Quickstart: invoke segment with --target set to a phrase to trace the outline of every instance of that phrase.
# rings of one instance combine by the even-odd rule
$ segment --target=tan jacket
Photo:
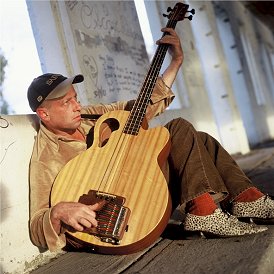
[[[57,235],[52,226],[50,219],[50,191],[53,183],[58,173],[61,169],[68,161],[87,149],[86,143],[81,141],[71,140],[57,135],[46,129],[42,123],[34,144],[30,167],[30,233],[32,242],[37,246],[50,248],[48,249],[52,251],[62,248],[66,245],[65,234]],[[170,89],[165,85],[161,78],[159,78],[154,89],[151,100],[147,110],[146,116],[148,120],[161,113],[165,110],[168,105],[172,102],[174,95]],[[100,104],[81,109],[83,114],[102,114],[112,110],[125,109],[127,102],[119,102],[106,105]],[[95,125],[96,121],[84,119],[81,124],[80,129],[86,136],[91,128]]]

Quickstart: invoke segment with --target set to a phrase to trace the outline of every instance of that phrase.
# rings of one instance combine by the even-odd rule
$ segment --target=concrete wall
[[[119,100],[128,100],[136,97],[145,76],[146,69],[149,65],[146,51],[137,15],[133,1],[27,1],[28,8],[34,35],[43,72],[57,72],[66,75],[74,75],[80,73],[84,74],[85,80],[79,87],[78,92],[82,104],[95,103],[108,103]]]
[[[177,24],[176,29],[181,38],[185,56],[184,63],[174,87],[179,99],[180,108],[175,109],[171,107],[162,119],[163,123],[175,116],[181,116],[191,121],[197,129],[207,131],[219,140],[230,153],[246,153],[252,147],[260,143],[274,138],[273,130],[274,92],[273,80],[274,76],[274,39],[272,30],[267,27],[245,8],[244,2],[238,1],[187,1],[191,8],[194,8],[196,12],[191,22],[184,21]],[[159,28],[165,25],[166,19],[158,15],[166,10],[168,6],[173,7],[176,1],[146,1],[151,30],[155,41],[159,36]]]
[[[230,44],[230,50],[227,48],[226,57],[227,63],[230,67],[229,68],[230,75],[233,86],[234,97],[236,98],[236,105],[240,113],[251,146],[269,139],[273,139],[274,135],[273,119],[274,115],[274,87],[273,83],[274,75],[274,64],[273,60],[274,54],[274,40],[273,31],[259,20],[243,6],[241,2],[218,2],[219,6],[219,12],[225,13],[226,24],[229,25],[233,34],[234,42]],[[236,59],[232,57],[232,52],[237,52],[239,63],[238,71],[232,66],[231,61]],[[238,76],[242,75],[245,82],[245,87],[239,84],[239,78],[235,78],[236,72]]]
[[[0,226],[1,244],[0,248],[1,252],[0,273],[26,273],[41,263],[45,262],[57,254],[46,252],[35,247],[31,242],[29,236],[28,222],[29,218],[29,193],[28,168],[35,136],[38,125],[36,115],[17,115],[11,116],[1,115],[0,122],[1,159],[0,163],[1,167],[1,221]]]

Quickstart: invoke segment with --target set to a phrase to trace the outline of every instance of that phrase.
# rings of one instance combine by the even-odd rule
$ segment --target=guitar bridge
[[[97,216],[98,225],[97,228],[98,235],[101,240],[101,241],[109,243],[116,245],[119,245],[120,241],[122,238],[124,233],[127,229],[127,223],[129,215],[130,212],[128,208],[121,206],[117,206],[116,204],[108,203],[107,207],[105,209],[101,210]]]
[[[123,236],[125,231],[127,231],[127,225],[130,214],[130,209],[123,206],[124,202],[125,202],[125,198],[118,196],[102,192],[97,192],[92,190],[88,193],[92,196],[97,198],[95,199],[105,200],[104,204],[100,210],[96,212],[96,218],[98,225],[95,230],[94,228],[90,229],[85,229],[85,233],[86,232],[95,236],[99,237],[102,242],[110,243],[114,245],[119,245],[120,241]]]

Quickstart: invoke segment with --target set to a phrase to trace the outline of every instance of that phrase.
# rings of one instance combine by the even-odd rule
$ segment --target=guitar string
[[[102,188],[102,192],[107,192],[107,186],[113,185],[114,177],[110,180],[110,175],[113,174],[115,175],[117,172],[117,166],[115,172],[108,172],[107,176],[107,171],[113,169],[115,165],[120,167],[121,161],[127,162],[126,161],[128,157],[126,153],[126,157],[122,157],[121,149],[122,147],[122,152],[129,149],[125,149],[131,146],[132,142],[130,142],[135,132],[139,130],[141,124],[140,117],[143,118],[145,114],[146,108],[148,104],[160,70],[163,61],[167,50],[169,46],[163,44],[158,47],[150,68],[148,75],[145,79],[144,84],[139,96],[140,100],[137,99],[133,107],[133,111],[131,111],[127,121],[123,130],[119,138],[113,153],[108,164],[108,166],[99,186],[98,191]],[[175,28],[177,22],[172,18],[176,16],[175,12],[169,20],[166,26],[167,27]],[[141,117],[136,111],[142,109]],[[148,85],[148,88],[144,88],[145,85]],[[164,33],[162,37],[166,35],[168,33]],[[155,81],[151,81],[151,78],[155,79]],[[140,121],[136,125],[136,120]],[[132,131],[126,132],[128,131],[127,127]],[[119,177],[121,175],[122,169],[120,171]],[[149,90],[148,94],[144,91]]]
[[[136,124],[136,121],[142,120],[137,118],[140,114],[140,110],[144,110],[141,113],[141,118],[145,115],[146,109],[148,104],[160,70],[163,61],[167,50],[168,49],[168,45],[163,45],[163,44],[158,47],[148,74],[146,78],[145,79],[145,83],[147,86],[143,85],[143,87],[141,91],[141,96],[143,96],[143,101],[141,100],[137,100],[136,103],[133,108],[134,110],[133,114],[130,118],[132,119],[127,127],[132,128],[132,132],[139,129],[141,123]],[[175,12],[173,15],[174,18],[171,17],[167,24],[167,27],[170,27],[175,28],[177,22],[173,19],[177,16]],[[168,33],[164,33],[162,37],[166,35]],[[149,90],[149,93],[147,93],[147,90]]]
[[[113,168],[115,163],[120,162],[121,158],[121,156],[119,161],[117,161],[117,154],[119,157],[118,149],[121,146],[118,144],[125,144],[122,147],[124,151],[127,146],[127,145],[123,139],[128,136],[130,137],[134,131],[136,129],[132,124],[136,123],[134,119],[133,120],[134,116],[128,118],[130,119],[129,124],[131,125],[132,131],[133,132],[129,132],[130,135],[126,135],[122,133],[119,138],[118,142],[114,151],[115,154],[113,154],[109,163],[109,166],[107,170],[108,170],[111,165]],[[158,55],[156,51],[154,60],[153,60],[151,68],[155,78],[158,76],[159,72],[159,64],[162,63],[165,56],[166,51],[168,47],[167,45],[160,45],[157,50],[159,51]],[[145,104],[146,106],[148,99],[149,101],[150,96],[146,96],[143,89],[140,94],[140,98],[145,97],[146,100],[137,100],[137,110],[140,105],[143,109]],[[104,181],[105,181],[104,185],[106,185],[102,188],[105,188],[104,192],[107,192],[106,187],[109,183],[112,184],[109,179],[110,174],[107,178],[106,172],[99,187],[100,189],[102,186]],[[171,18],[168,22],[167,27],[171,27],[175,28],[177,22],[172,19]],[[151,90],[152,88],[153,82],[149,81],[149,84]],[[157,64],[156,69],[154,69],[154,62]],[[125,157],[124,160],[125,162],[127,157]],[[165,33],[164,32],[163,36],[167,34]],[[115,157],[113,156],[117,153]],[[125,124],[128,125],[128,122]],[[138,128],[139,130],[139,126],[138,124]],[[120,153],[120,155],[124,155],[122,154]],[[119,152],[121,152],[120,149]],[[146,79],[147,80],[148,76]],[[137,116],[139,115],[138,113]]]

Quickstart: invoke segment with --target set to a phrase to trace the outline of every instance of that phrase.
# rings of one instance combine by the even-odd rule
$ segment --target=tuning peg
[[[186,12],[189,12],[194,15],[195,13],[195,9],[193,9],[189,11]]]
[[[170,12],[174,10],[170,7],[168,7],[167,10],[167,12]],[[164,17],[168,17],[168,15],[167,14],[163,14]]]
[[[192,14],[191,16],[190,14],[188,17],[184,17],[186,18],[190,20],[190,22],[193,18],[193,16],[192,15],[196,14],[195,13],[195,9],[191,9],[190,11],[186,11]]]
[[[190,15],[187,17],[184,18],[191,20],[190,21],[193,19],[193,16],[191,15]]]

